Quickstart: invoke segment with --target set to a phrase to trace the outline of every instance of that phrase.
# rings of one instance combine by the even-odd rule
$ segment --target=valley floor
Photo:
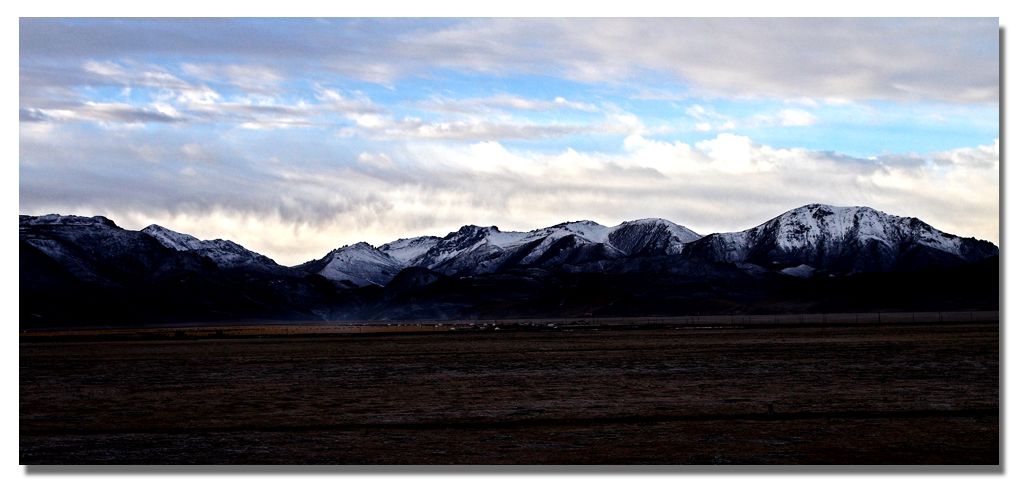
[[[220,335],[207,338],[127,339],[35,335],[20,339],[20,464],[874,464],[998,464],[999,455],[999,335],[997,321],[935,321],[881,325],[771,325],[732,327],[581,328],[550,331],[459,331],[348,333],[324,337],[312,334]]]

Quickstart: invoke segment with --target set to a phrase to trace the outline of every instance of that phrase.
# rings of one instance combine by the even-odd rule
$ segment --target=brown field
[[[24,333],[20,345],[20,464],[956,464],[999,464],[999,323],[971,317],[967,321],[903,321],[892,324],[746,324],[736,327],[606,325],[598,328],[579,325],[485,328],[472,325],[343,327],[291,327],[279,326]]]

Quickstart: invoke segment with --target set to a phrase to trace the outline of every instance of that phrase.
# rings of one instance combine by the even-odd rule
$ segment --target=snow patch
[[[383,245],[379,247],[380,251],[385,253],[394,259],[404,264],[408,264],[412,260],[421,256],[437,244],[442,238],[431,236],[420,236],[422,237],[406,238],[397,240]]]

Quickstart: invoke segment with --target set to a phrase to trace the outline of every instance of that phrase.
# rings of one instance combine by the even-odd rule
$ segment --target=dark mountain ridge
[[[428,236],[402,239],[376,247],[362,242],[330,251],[325,257],[288,268],[228,240],[205,241],[154,225],[139,231],[124,230],[107,218],[51,215],[19,217],[21,327],[148,324],[246,320],[459,319],[539,317],[680,315],[714,313],[763,313],[817,311],[997,309],[998,248],[989,242],[946,234],[917,219],[890,215],[865,207],[836,207],[813,204],[788,211],[747,231],[701,235],[664,219],[642,219],[607,228],[591,221],[569,222],[527,232],[501,232],[497,227],[465,226],[443,237]]]

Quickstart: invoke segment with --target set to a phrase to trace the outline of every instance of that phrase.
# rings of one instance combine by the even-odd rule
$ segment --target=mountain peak
[[[113,221],[103,216],[92,216],[92,217],[72,215],[48,214],[39,216],[20,215],[19,220],[20,225],[73,225],[77,226],[96,225],[114,228],[119,228]]]
[[[674,223],[662,218],[642,218],[628,221],[624,221],[623,224],[674,224]]]
[[[867,206],[840,206],[818,203],[811,203],[785,212],[782,216],[789,214],[798,214],[807,212],[814,216],[825,216],[836,215],[853,214],[857,213],[890,216],[884,212],[880,211]],[[896,217],[899,218],[909,218],[907,217]]]
[[[603,226],[596,222],[589,220],[579,220],[577,221],[572,221],[560,223],[552,226],[553,227],[559,227],[582,226]]]
[[[373,251],[377,250],[375,247],[368,243],[363,241],[360,241],[342,248],[339,250],[346,249],[350,250],[369,251]]]
[[[481,226],[472,224],[468,224],[462,226],[456,231],[449,234],[450,235],[460,234],[465,235],[470,235],[484,233],[496,232],[500,232],[499,228],[493,225],[491,226]]]
[[[589,241],[597,243],[604,243],[608,240],[610,228],[589,220],[579,220],[581,221],[567,222],[558,224],[551,227],[553,229],[559,229],[579,236]]]
[[[989,243],[965,242],[956,236],[942,232],[914,217],[901,217],[863,206],[843,207],[814,203],[790,210],[756,227],[740,232],[714,234],[695,247],[698,252],[704,251],[715,260],[740,263],[747,262],[763,266],[793,267],[805,264],[811,267],[824,269],[832,273],[845,273],[894,270],[914,262],[917,253],[937,254],[928,258],[946,263],[956,263],[950,261],[975,261],[997,253],[996,247]]]
[[[384,286],[403,268],[403,264],[377,248],[366,242],[362,241],[332,250],[322,259],[314,260],[301,264],[296,268],[312,273],[317,273],[328,279],[335,281],[348,281],[357,286],[364,286],[373,285]]]
[[[163,246],[178,251],[190,251],[207,257],[221,267],[232,267],[254,265],[265,266],[273,270],[277,268],[277,264],[268,257],[251,251],[232,241],[223,239],[207,240],[202,240],[191,235],[174,231],[156,224],[151,224],[140,231],[152,237]]]

